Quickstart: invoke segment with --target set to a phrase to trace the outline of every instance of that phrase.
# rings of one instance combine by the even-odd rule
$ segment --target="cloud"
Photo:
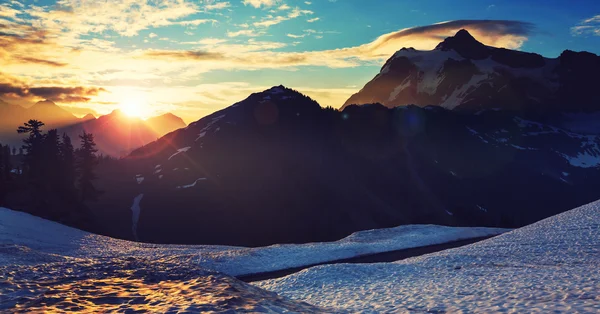
[[[28,100],[49,99],[58,102],[68,103],[79,102],[88,102],[91,98],[88,96],[96,96],[101,92],[107,92],[104,88],[95,87],[69,86],[31,86],[15,78],[0,73],[0,96]]]
[[[16,59],[24,63],[31,63],[49,66],[54,67],[62,67],[67,66],[67,63],[65,63],[54,61],[29,57],[17,57],[13,59]]]
[[[317,17],[316,18],[308,19],[307,21],[308,23],[312,23],[317,21],[321,19]]]
[[[204,61],[209,60],[213,61],[211,65],[217,67],[242,69],[281,68],[303,66],[323,66],[333,68],[355,67],[365,64],[378,64],[392,55],[402,47],[413,47],[417,49],[427,50],[432,49],[445,38],[454,35],[459,29],[466,29],[484,44],[514,49],[520,47],[533,29],[533,25],[528,23],[516,21],[464,20],[446,22],[425,26],[404,29],[383,35],[371,42],[358,46],[338,49],[318,51],[290,52],[277,52],[270,50],[279,46],[256,50],[245,50],[241,47],[216,45],[220,48],[209,47],[198,56],[198,51],[170,51],[163,53],[156,51],[147,56],[156,57],[165,57],[170,59]],[[304,34],[315,34],[315,38],[320,39],[323,32],[307,29]],[[213,49],[219,49],[219,58],[206,58]],[[306,35],[286,34],[291,38],[299,38]]]
[[[177,24],[187,26],[196,26],[209,23],[214,24],[218,23],[218,21],[214,19],[197,19],[193,20],[183,21],[177,22]]]
[[[160,58],[164,57],[168,58],[185,60],[206,61],[212,61],[226,58],[224,54],[220,53],[201,51],[191,51],[169,50],[151,50],[144,53],[145,57],[156,58]]]
[[[571,28],[571,33],[573,36],[588,35],[600,36],[600,15],[597,15],[590,18],[586,19],[582,21],[577,25]]]
[[[121,40],[96,36],[77,37],[80,32],[64,33],[53,28],[44,28],[44,23],[32,19],[29,26],[0,19],[0,23],[10,27],[0,27],[0,69],[7,74],[18,76],[18,80],[10,81],[0,76],[0,96],[26,101],[50,98],[62,103],[71,102],[94,106],[101,114],[114,109],[121,100],[131,96],[131,91],[143,89],[142,93],[152,100],[152,106],[163,110],[187,112],[186,117],[198,117],[198,112],[209,113],[226,105],[244,98],[250,93],[266,86],[232,84],[227,86],[236,90],[218,89],[222,94],[214,92],[214,96],[223,98],[219,101],[199,96],[195,91],[216,87],[200,84],[209,71],[250,71],[264,69],[282,69],[288,71],[296,71],[303,66],[325,67],[334,69],[364,66],[378,66],[400,48],[413,46],[418,49],[432,49],[444,38],[464,27],[485,44],[511,48],[519,47],[533,30],[532,24],[515,21],[452,21],[426,26],[404,29],[386,34],[362,45],[326,50],[300,51],[289,51],[296,43],[256,40],[257,36],[265,35],[266,30],[249,25],[245,28],[228,32],[222,37],[196,38],[192,41],[173,42],[161,49],[131,48],[117,45]],[[334,93],[326,86],[321,90],[294,88],[304,91],[325,105],[340,105],[354,89],[341,90]],[[320,36],[328,32],[314,29],[307,29],[302,32],[290,33],[290,38],[297,36]],[[286,18],[294,11],[292,18],[304,15],[297,8],[278,12]],[[165,21],[170,25],[182,25],[183,19]],[[67,87],[81,87],[78,89],[56,89]],[[162,35],[163,30],[151,30]],[[85,90],[97,90],[96,95]],[[113,31],[102,34],[114,36]],[[44,61],[57,63],[52,65]],[[39,70],[42,63],[45,67]]]
[[[256,8],[260,8],[261,6],[266,7],[270,7],[274,5],[279,1],[275,0],[244,0],[241,2],[245,5],[250,5]]]
[[[372,42],[367,44],[352,48],[338,50],[338,51],[361,56],[364,58],[386,58],[398,50],[403,47],[412,47],[417,49],[426,50],[432,49],[445,38],[454,35],[459,29],[465,29],[471,33],[475,38],[486,45],[511,49],[516,49],[520,48],[534,29],[534,25],[527,22],[508,20],[456,20],[452,21],[443,22],[431,25],[408,28],[382,35]]]
[[[208,4],[204,6],[204,9],[207,10],[218,10],[227,8],[231,6],[229,2],[219,2],[212,4]]]
[[[268,16],[259,22],[255,22],[252,24],[256,27],[269,27],[281,23],[281,22],[297,18],[300,16],[313,14],[314,12],[307,10],[301,10],[300,8],[296,7],[286,15],[278,16]]]
[[[235,37],[242,36],[253,37],[260,36],[262,33],[257,32],[253,30],[247,29],[243,29],[245,30],[241,30],[232,32],[228,31],[226,35],[229,37]]]
[[[54,8],[50,10],[46,8],[32,5],[28,13],[33,17],[38,19],[39,26],[56,32],[67,31],[72,34],[83,34],[102,33],[108,30],[112,30],[123,36],[132,36],[137,35],[139,31],[153,27],[172,25],[177,20],[198,12],[198,7],[194,3],[178,0],[162,0],[157,2],[128,0],[100,1],[62,0],[56,4]]]

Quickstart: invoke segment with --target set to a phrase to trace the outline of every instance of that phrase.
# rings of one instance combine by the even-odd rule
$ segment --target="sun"
[[[141,108],[139,104],[135,103],[128,102],[121,105],[121,109],[124,114],[130,117],[142,118],[142,112]]]
[[[147,103],[143,97],[131,97],[124,100],[120,103],[120,108],[123,113],[129,117],[134,118],[145,118],[149,110]]]

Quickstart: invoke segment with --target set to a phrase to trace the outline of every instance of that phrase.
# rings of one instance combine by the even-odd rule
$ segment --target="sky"
[[[428,51],[463,27],[484,44],[538,53],[548,57],[557,57],[565,49],[600,53],[600,0],[565,1],[551,0],[466,0],[462,1],[430,0],[415,1],[389,0],[234,0],[104,0],[0,0],[0,99],[9,103],[28,106],[39,100],[50,99],[79,116],[86,113],[105,114],[117,108],[128,108],[144,118],[170,111],[191,122],[272,86],[282,84],[311,96],[323,106],[341,107],[346,99],[376,75],[385,61],[396,51],[405,46]]]

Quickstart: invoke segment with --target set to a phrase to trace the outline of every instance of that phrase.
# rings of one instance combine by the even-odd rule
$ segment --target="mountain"
[[[49,100],[45,100],[36,103],[28,109],[18,105],[12,105],[5,102],[0,102],[0,142],[11,145],[18,146],[23,138],[21,135],[17,134],[16,129],[24,123],[31,119],[41,120],[45,123],[44,129],[59,128],[79,122],[79,119],[69,112]]]
[[[83,117],[81,119],[82,121],[95,120],[96,118],[93,114],[89,113],[87,114]]]
[[[55,128],[59,129],[59,132],[68,134],[74,142],[78,142],[78,137],[83,131],[93,133],[100,153],[117,157],[125,156],[135,149],[147,144],[172,131],[186,126],[182,119],[170,113],[151,118],[146,121],[136,118],[128,117],[118,110],[114,111],[110,114],[97,118],[92,114],[88,114],[81,118],[76,117],[68,111],[62,108],[51,101],[47,100],[38,102],[29,108],[10,104],[0,101],[0,143],[19,146],[23,136],[16,133],[16,128],[30,119],[36,119],[45,123],[44,130]]]
[[[78,118],[68,111],[55,104],[55,103],[49,100],[46,100],[35,103],[34,105],[27,109],[26,114],[28,117],[28,119],[34,119],[42,121],[48,126],[52,128],[56,128],[61,126],[68,125],[74,123],[79,120]]]
[[[418,223],[471,226],[518,227],[600,198],[600,192],[595,188],[600,182],[600,136],[570,129],[581,119],[557,113],[545,114],[504,110],[485,110],[474,112],[449,110],[436,106],[387,108],[381,105],[349,106],[342,111],[321,108],[315,101],[293,90],[278,86],[262,92],[171,133],[133,152],[113,168],[103,168],[99,188],[107,193],[93,206],[103,233],[125,238],[162,243],[202,243],[255,246],[277,243],[326,241],[339,239],[359,230]],[[130,208],[135,208],[132,219]]]
[[[167,113],[162,115],[150,118],[145,121],[147,125],[157,133],[163,135],[186,126],[186,123],[179,117],[171,113]]]
[[[71,125],[61,129],[58,131],[66,133],[73,138],[77,138],[83,131],[94,134],[94,138],[100,153],[118,157],[125,156],[135,149],[154,141],[164,134],[156,132],[151,126],[141,119],[129,117],[119,110],[115,110],[109,114],[92,119],[90,117],[82,122]]]
[[[392,56],[384,65],[379,74],[345,102],[343,108],[353,104],[381,103],[387,107],[401,106],[411,104],[419,106],[435,105],[450,109],[471,110],[498,108],[514,110],[545,111],[549,110],[566,111],[596,111],[600,102],[600,94],[595,91],[596,76],[600,69],[600,57],[587,52],[564,51],[558,58],[546,58],[537,54],[486,46],[476,40],[465,30],[460,30],[455,36],[447,38],[432,51],[419,51],[412,48],[403,48]]]
[[[15,132],[19,124],[16,124],[14,121],[15,117],[19,118],[25,116],[26,109],[20,106],[16,105],[12,105],[0,100],[0,132],[4,133],[9,131],[17,133]]]
[[[18,105],[12,105],[2,101],[0,103],[0,110],[2,114],[0,117],[0,128],[14,131],[25,122],[30,119],[35,119],[43,121],[48,127],[55,128],[73,123],[79,120],[79,119],[69,112],[49,100],[45,100],[36,103],[28,109]]]

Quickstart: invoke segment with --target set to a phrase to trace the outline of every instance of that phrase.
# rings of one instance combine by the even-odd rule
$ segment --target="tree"
[[[94,172],[95,168],[98,164],[96,144],[95,145],[93,134],[84,132],[79,137],[81,140],[81,146],[77,153],[78,160],[77,161],[77,168],[79,172],[79,188],[81,192],[81,201],[92,200],[96,200],[100,193],[96,189],[92,183],[97,177]]]
[[[27,150],[23,160],[24,166],[28,176],[34,181],[42,175],[42,166],[43,154],[41,145],[43,140],[42,132],[41,128],[45,125],[43,122],[36,120],[30,120],[22,126],[19,126],[17,130],[18,134],[28,134],[29,136],[23,140],[24,145],[21,148]]]
[[[60,145],[60,156],[62,177],[63,187],[68,190],[73,190],[76,178],[75,159],[75,153],[74,148],[72,144],[71,139],[67,134],[63,134],[62,138],[62,142]]]
[[[43,136],[42,143],[42,157],[40,170],[41,172],[41,180],[44,184],[47,192],[55,191],[57,187],[57,183],[61,181],[62,176],[60,167],[61,165],[60,146],[61,146],[59,135],[56,129],[51,129]]]
[[[0,154],[4,156],[2,159],[2,167],[4,171],[4,177],[6,181],[9,181],[12,168],[10,154],[10,147],[6,144]]]
[[[5,161],[4,161],[6,157],[4,155],[4,151],[3,147],[4,147],[0,142],[0,186],[5,179],[6,178],[4,174],[5,174]]]
[[[12,149],[12,154],[13,156],[16,155],[16,147],[13,146]]]

